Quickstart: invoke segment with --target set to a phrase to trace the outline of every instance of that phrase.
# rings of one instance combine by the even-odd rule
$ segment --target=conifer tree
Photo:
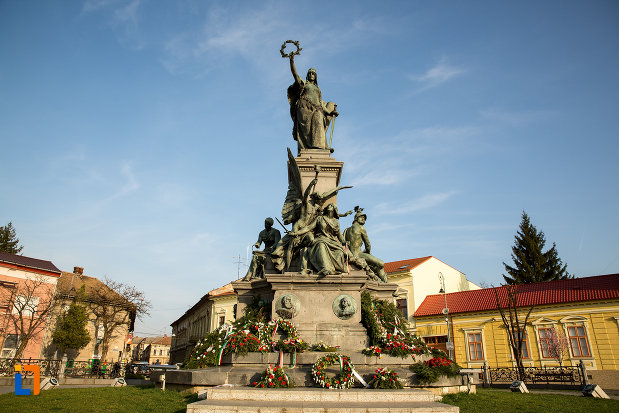
[[[516,235],[511,257],[515,265],[513,266],[503,263],[508,274],[503,276],[506,282],[510,284],[530,283],[563,279],[574,278],[566,271],[567,265],[559,258],[555,243],[545,252],[543,251],[546,241],[543,231],[538,231],[535,226],[531,223],[529,216],[523,211],[519,230]]]
[[[19,254],[23,248],[23,246],[19,246],[19,239],[15,236],[17,235],[11,221],[5,226],[0,226],[0,252],[3,252],[11,254]]]
[[[86,346],[90,341],[90,336],[86,327],[88,320],[88,315],[84,307],[74,302],[70,305],[68,309],[61,317],[52,336],[53,344],[64,354],[69,349],[78,351]]]

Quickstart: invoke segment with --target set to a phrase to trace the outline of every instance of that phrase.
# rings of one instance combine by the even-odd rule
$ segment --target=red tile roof
[[[48,271],[60,275],[61,271],[50,261],[32,258],[24,256],[0,252],[0,262],[3,263],[12,264],[24,267],[41,270]]]
[[[235,294],[234,290],[230,282],[228,284],[213,290],[208,293],[209,298],[210,297],[215,297]]]
[[[619,299],[619,273],[606,275],[519,285],[518,296],[518,306],[544,305],[577,302],[615,299]],[[496,289],[502,307],[506,301],[507,292],[505,286],[500,287],[458,292],[446,294],[448,308],[451,314],[494,310],[498,309],[494,290]],[[441,294],[427,296],[414,314],[417,317],[441,315],[445,304],[445,297]]]
[[[153,344],[166,345],[168,346],[171,345],[171,337],[166,335],[162,336],[164,337],[159,336],[155,338],[157,339],[153,341]]]
[[[432,256],[425,257],[419,258],[397,261],[393,262],[386,262],[384,268],[386,273],[390,273],[402,271],[408,271],[418,266],[424,262],[432,258]]]

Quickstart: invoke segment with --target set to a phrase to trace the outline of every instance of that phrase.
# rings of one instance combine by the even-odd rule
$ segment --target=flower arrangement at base
[[[414,359],[416,354],[429,354],[430,350],[421,338],[409,332],[408,322],[402,315],[401,311],[395,307],[393,303],[373,298],[366,290],[361,297],[362,323],[366,327],[372,346],[365,350],[363,354],[370,355],[377,355],[376,350],[372,350],[373,347],[377,347],[381,350],[380,354],[394,356],[404,358],[410,357]]]
[[[422,384],[429,384],[438,381],[441,376],[454,377],[458,375],[460,370],[460,366],[450,359],[442,357],[436,357],[424,362],[419,362],[410,366],[410,368],[416,375],[418,381]]]
[[[362,354],[369,356],[375,356],[382,357],[382,349],[378,346],[371,346],[362,350]]]
[[[315,382],[324,388],[333,388],[346,389],[352,387],[354,381],[352,375],[354,367],[350,361],[350,357],[336,353],[330,353],[317,360],[315,364],[312,367],[312,376]],[[335,364],[339,364],[340,369],[340,373],[333,377],[327,377],[324,371],[326,367]]]
[[[286,388],[295,387],[294,381],[286,375],[283,368],[276,366],[268,365],[261,379],[252,383],[254,387],[267,388]]]
[[[373,377],[368,384],[368,386],[374,389],[402,389],[403,386],[396,372],[390,369],[386,368],[380,368],[375,371],[375,373]]]
[[[261,344],[260,340],[256,336],[252,334],[247,330],[242,330],[234,333],[229,336],[227,346],[235,353],[241,355],[247,354],[249,352],[258,351]]]
[[[310,347],[310,351],[317,352],[336,352],[339,350],[339,346],[334,346],[328,345],[321,341],[321,342],[314,344]]]
[[[283,340],[279,340],[274,346],[276,350],[282,351],[285,353],[291,353],[295,352],[300,353],[308,349],[308,344],[301,339],[297,338],[291,338]]]

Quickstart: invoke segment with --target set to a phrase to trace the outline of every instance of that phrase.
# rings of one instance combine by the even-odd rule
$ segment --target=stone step
[[[459,408],[437,402],[347,402],[325,401],[286,401],[270,400],[266,401],[240,400],[204,400],[187,405],[187,413],[215,412],[220,413],[251,413],[255,412],[266,413],[364,413],[372,412],[383,413],[406,413],[410,412],[417,413],[459,413]]]
[[[303,388],[288,388],[268,389],[248,387],[216,387],[205,390],[207,400],[238,400],[252,401],[279,400],[286,403],[290,401],[301,402],[319,401],[324,402],[356,402],[365,403],[370,402],[385,403],[398,402],[402,403],[415,402],[435,402],[435,395],[430,391],[418,389],[383,389],[343,389]]]

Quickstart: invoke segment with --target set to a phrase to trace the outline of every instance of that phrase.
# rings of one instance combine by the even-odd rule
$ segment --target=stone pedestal
[[[283,296],[294,297],[298,302],[298,310],[289,321],[293,322],[297,329],[300,337],[311,344],[322,342],[329,345],[338,346],[343,350],[359,350],[368,346],[368,338],[366,329],[361,325],[361,291],[366,282],[367,276],[362,272],[353,272],[349,274],[331,275],[320,277],[313,275],[304,276],[297,273],[267,274],[267,282],[271,284],[273,292],[272,315],[277,316],[277,308]],[[345,316],[337,316],[341,313],[340,302],[343,297],[347,297],[351,306]]]
[[[231,284],[238,295],[237,314],[243,314],[244,308],[256,300],[271,304],[271,317],[276,318],[284,318],[294,323],[300,337],[311,345],[322,342],[328,345],[339,346],[345,352],[359,352],[370,345],[366,330],[361,323],[361,292],[367,290],[375,297],[389,301],[393,299],[393,294],[397,288],[397,284],[369,281],[367,275],[362,271],[353,270],[349,273],[319,277],[315,275],[304,275],[294,272],[287,272],[283,274],[267,273],[266,278],[249,282],[238,281]],[[285,296],[289,298],[292,308],[282,312],[282,300]],[[341,300],[346,297],[347,310],[343,310]]]
[[[320,170],[318,177],[318,182],[314,190],[319,193],[328,191],[337,187],[340,181],[343,166],[343,162],[338,161],[330,156],[330,150],[314,149],[308,149],[306,150],[301,150],[299,156],[295,158],[301,174],[302,190],[304,192],[308,185],[315,177],[315,166],[319,166]],[[333,203],[337,204],[337,195],[328,200],[325,204]]]

